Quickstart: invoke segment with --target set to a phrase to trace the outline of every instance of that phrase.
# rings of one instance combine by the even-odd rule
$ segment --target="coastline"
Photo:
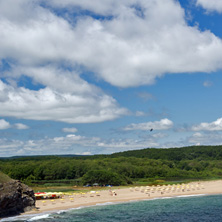
[[[214,181],[203,181],[188,183],[190,184],[172,186],[150,187],[149,188],[145,186],[126,188],[119,189],[117,188],[112,188],[112,190],[102,190],[98,192],[95,192],[79,194],[69,196],[67,195],[60,199],[46,200],[36,200],[36,209],[25,213],[21,214],[21,216],[29,215],[44,214],[49,214],[51,213],[65,210],[76,209],[83,207],[87,207],[105,204],[112,203],[121,203],[135,201],[150,200],[158,198],[170,198],[196,195],[194,196],[205,195],[211,195],[222,194],[222,180],[218,180]],[[116,193],[118,195],[113,195]]]

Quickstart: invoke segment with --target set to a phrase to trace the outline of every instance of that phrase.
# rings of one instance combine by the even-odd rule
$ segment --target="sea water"
[[[165,198],[149,200],[129,202],[125,203],[109,203],[88,207],[73,209],[51,213],[45,213],[43,214],[3,219],[2,221],[20,221],[53,222],[94,222],[92,221],[101,222],[126,222],[166,222],[202,222],[222,222],[222,195],[198,195],[196,196],[181,196],[170,198]]]

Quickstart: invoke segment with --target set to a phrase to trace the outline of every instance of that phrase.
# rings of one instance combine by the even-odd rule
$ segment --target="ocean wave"
[[[60,214],[61,214],[69,211],[73,209],[71,208],[70,208],[66,210],[61,210],[55,213]]]
[[[50,218],[50,214],[40,214],[36,215],[37,214],[33,215],[23,215],[12,217],[4,218],[0,220],[2,222],[6,222],[21,221],[34,221],[47,218]]]
[[[115,202],[107,202],[103,203],[97,203],[96,206],[103,206],[115,204]]]
[[[19,221],[23,221],[28,219],[29,218],[31,217],[21,216],[15,216],[13,217],[9,217],[1,219],[0,220],[2,222],[8,222]]]
[[[28,220],[26,221],[34,221],[42,219],[50,218],[50,214],[45,214],[41,215],[35,216]]]
[[[190,194],[192,195],[185,195],[175,196],[175,198],[181,198],[192,197],[205,196],[208,194],[192,194],[194,195]]]
[[[162,198],[158,198],[161,199],[171,199],[175,197],[160,197]]]

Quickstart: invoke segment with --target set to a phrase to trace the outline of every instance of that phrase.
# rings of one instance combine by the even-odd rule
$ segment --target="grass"
[[[10,177],[5,174],[1,172],[0,173],[0,183],[4,183],[8,182],[12,180]]]
[[[49,183],[42,185],[37,185],[37,184],[29,186],[36,192],[76,192],[74,193],[83,192],[88,192],[92,190],[107,190],[110,188],[108,187],[90,187],[76,186],[69,184],[65,184],[61,182],[62,183]],[[197,178],[189,179],[183,179],[165,180],[151,180],[153,181],[145,180],[147,181],[141,180],[135,180],[133,184],[122,186],[117,186],[111,188],[115,189],[120,189],[124,188],[137,186],[164,185],[169,185],[176,184],[187,183],[202,180],[200,181],[209,180],[216,180],[221,179],[221,177],[219,178],[215,178],[201,179]]]
[[[76,193],[80,192],[84,192],[89,191],[95,188],[90,187],[92,188],[79,187],[65,186],[58,186],[54,185],[56,186],[50,186],[46,187],[40,186],[35,186],[31,187],[34,191],[35,192],[76,192]]]
[[[80,186],[76,187],[66,186],[51,186],[47,187],[39,186],[31,186],[31,187],[34,191],[35,192],[69,192],[76,193],[85,192],[89,192],[93,190],[96,191],[105,190],[109,190],[110,188],[108,187],[84,187]],[[114,186],[116,187],[111,187],[114,189],[125,188],[128,186]]]

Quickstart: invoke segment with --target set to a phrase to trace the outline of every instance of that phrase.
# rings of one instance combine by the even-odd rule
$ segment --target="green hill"
[[[178,161],[185,160],[196,160],[194,159],[201,160],[222,160],[222,146],[189,146],[191,147],[175,148],[167,148],[169,149],[163,148],[150,148],[139,150],[134,150],[111,154],[110,157],[133,157],[142,158],[166,160]]]
[[[115,153],[108,155],[92,155],[88,156],[78,155],[49,155],[43,156],[45,155],[39,156],[23,156],[0,158],[0,162],[3,161],[7,162],[10,161],[45,161],[52,160],[71,159],[76,160],[80,159],[85,160],[102,159],[122,157],[130,157],[143,158],[157,160],[168,160],[172,161],[191,160],[222,160],[222,145],[218,146],[193,146],[177,148],[149,148],[138,150],[133,150]]]
[[[194,179],[199,179],[222,178],[222,146],[189,146],[191,147],[175,148],[158,148],[150,148],[139,150],[126,151],[109,155],[75,156],[70,155],[64,156],[37,156],[16,158],[0,159],[0,170],[10,176],[11,178],[20,180],[29,183],[43,181],[49,183],[53,182],[70,181],[74,183],[86,183],[85,179],[96,175],[100,175],[99,177],[105,177],[106,174],[115,179],[121,178],[121,184],[130,183],[130,181],[160,179],[175,179],[179,178]],[[109,179],[106,179],[108,184]]]

